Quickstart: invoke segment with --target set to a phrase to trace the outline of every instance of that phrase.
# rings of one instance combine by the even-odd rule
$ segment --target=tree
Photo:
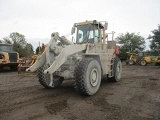
[[[119,57],[122,58],[126,58],[127,56],[126,52],[133,52],[138,53],[136,52],[144,50],[145,46],[145,41],[143,37],[139,35],[139,32],[138,34],[132,33],[127,32],[126,34],[120,34],[116,39],[118,43],[119,45],[120,43],[119,53]]]
[[[24,49],[24,56],[26,57],[30,57],[34,54],[33,50],[33,46],[29,43],[27,43]]]
[[[13,50],[17,52],[18,52],[20,57],[25,57],[25,53],[26,51],[24,49],[27,44],[26,39],[25,41],[25,36],[17,32],[14,32],[10,34],[10,38],[12,39],[13,45]]]
[[[18,52],[20,57],[29,57],[33,55],[33,46],[29,43],[26,42],[25,37],[25,36],[17,32],[14,32],[10,34],[10,39],[12,40],[13,48],[14,51]],[[8,41],[7,39],[6,41]]]
[[[153,35],[149,35],[148,39],[152,40],[149,42],[151,42],[150,46],[151,50],[156,51],[158,49],[160,49],[160,25],[158,25],[158,29],[153,29],[155,30],[151,31]]]
[[[42,49],[39,45],[38,47],[37,47],[35,52],[37,53],[35,54],[39,54],[39,52],[43,50]]]
[[[4,37],[6,38],[3,38],[3,42],[7,44],[12,44],[12,42],[8,37]]]
[[[11,38],[13,42],[13,46],[15,44],[17,44],[24,48],[25,47],[27,43],[25,39],[25,36],[19,33],[15,32],[14,32],[10,34],[10,38]]]
[[[25,36],[17,32],[12,32],[14,33],[11,33],[9,37],[6,37],[2,39],[4,40],[0,40],[0,43],[4,43],[11,44],[13,45],[12,49],[13,47],[13,51],[18,52],[20,57],[29,57],[33,55],[34,54],[33,50],[33,46],[29,43],[26,42],[25,37]]]

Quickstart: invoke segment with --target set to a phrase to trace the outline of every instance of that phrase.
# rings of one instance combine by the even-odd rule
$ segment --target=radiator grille
[[[9,58],[10,62],[17,62],[18,58],[17,53],[7,53],[9,54]]]

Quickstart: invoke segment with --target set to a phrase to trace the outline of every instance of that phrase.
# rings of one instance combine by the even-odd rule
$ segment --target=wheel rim
[[[90,74],[90,82],[92,86],[96,86],[98,82],[98,73],[97,69],[94,68],[94,70],[93,68]]]
[[[121,77],[121,66],[120,61],[117,65],[116,72],[117,78],[120,79]]]
[[[141,61],[141,65],[145,65],[147,63],[145,61]]]

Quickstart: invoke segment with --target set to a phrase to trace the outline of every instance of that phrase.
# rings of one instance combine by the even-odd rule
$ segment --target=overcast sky
[[[107,21],[109,24],[108,28],[108,32],[114,31],[116,32],[116,36],[121,33],[132,32],[138,33],[145,38],[147,38],[151,31],[158,28],[158,24],[160,24],[160,0],[0,0],[0,39],[9,36],[10,33],[14,32],[18,32],[24,35],[27,41],[35,46],[40,41],[48,44],[50,37],[51,33],[56,31],[60,33],[60,36],[65,35],[63,36],[69,37],[72,25],[76,22],[82,22],[80,21],[90,20]]]

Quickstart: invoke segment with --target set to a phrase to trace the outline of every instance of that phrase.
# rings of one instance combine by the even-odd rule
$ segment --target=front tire
[[[75,82],[74,86],[77,92],[83,95],[91,95],[95,94],[98,90],[100,86],[101,80],[101,69],[100,65],[98,61],[92,58],[83,58],[78,64],[75,68]]]
[[[49,64],[44,64],[43,66],[39,68],[37,72],[38,72],[38,76],[37,74],[40,84],[46,88],[51,89],[51,88],[55,88],[59,87],[62,83],[64,79],[64,78],[58,76],[54,76],[53,74],[53,83],[51,87],[50,84],[50,74],[44,74],[44,72],[48,67],[49,69]]]

